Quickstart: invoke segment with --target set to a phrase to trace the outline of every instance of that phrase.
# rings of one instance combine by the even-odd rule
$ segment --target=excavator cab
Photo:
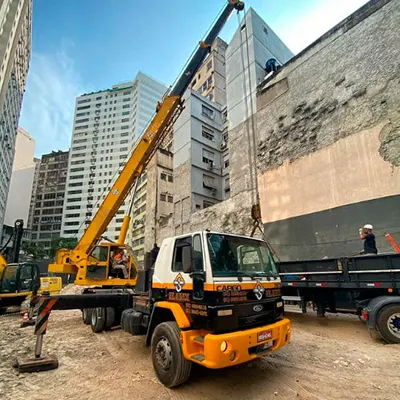
[[[40,274],[38,266],[32,263],[15,263],[3,266],[0,270],[0,311],[12,306],[19,306],[27,296],[31,294],[34,290],[38,290],[40,286]]]
[[[137,275],[137,262],[134,257],[133,250],[128,245],[122,244],[103,242],[95,246],[89,254],[86,275],[86,279],[91,280],[110,280],[110,285],[111,284],[115,284],[111,280],[120,279],[124,280],[126,282],[119,282],[119,284],[123,283],[128,284],[133,284]]]

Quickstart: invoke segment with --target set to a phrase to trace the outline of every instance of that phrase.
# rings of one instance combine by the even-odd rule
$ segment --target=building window
[[[125,106],[124,104],[122,108],[125,109],[130,108],[130,104],[125,104]]]
[[[214,162],[214,153],[209,151],[205,149],[203,149],[202,154],[202,160],[203,162],[212,166]]]
[[[129,122],[129,118],[125,118],[121,120],[121,123],[128,122]]]
[[[83,99],[78,101],[77,104],[80,104],[89,102],[92,100],[89,98],[85,99]]]
[[[228,156],[225,156],[223,160],[224,164],[224,168],[228,168],[229,166],[229,161]]]
[[[206,68],[208,72],[212,67],[212,61],[209,61],[207,64],[207,67]]]
[[[210,176],[205,174],[203,174],[203,187],[207,188],[212,189],[216,188],[215,177]]]
[[[204,105],[202,105],[202,115],[203,115],[211,119],[213,119],[214,115],[214,111],[210,108]]]
[[[201,88],[201,92],[203,92],[209,89],[212,85],[212,76],[209,76],[203,84]]]
[[[213,101],[213,93],[210,93],[205,97],[211,101]]]
[[[80,119],[75,121],[77,124],[80,123],[88,122],[89,120],[89,118],[83,118],[85,119]]]
[[[162,201],[166,201],[166,194],[162,193],[161,195],[160,193],[160,200]]]
[[[169,203],[172,203],[173,201],[173,196],[172,195],[168,195],[167,198]]]
[[[213,141],[214,139],[214,131],[207,127],[203,125],[202,128],[202,136],[209,140]]]
[[[207,208],[213,206],[214,204],[214,203],[204,200],[203,203],[203,208]]]

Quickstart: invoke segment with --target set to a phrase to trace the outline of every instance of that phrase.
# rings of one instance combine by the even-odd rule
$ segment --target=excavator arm
[[[181,98],[210,50],[212,44],[231,14],[234,10],[241,11],[244,7],[244,2],[237,0],[229,0],[225,7],[194,54],[171,90],[164,98],[162,103],[158,105],[156,114],[142,136],[99,209],[76,246],[73,250],[60,249],[57,253],[55,263],[49,265],[49,272],[74,274],[78,272],[79,280],[75,283],[88,284],[87,280],[83,282],[86,272],[90,253],[99,240],[109,224],[149,161],[152,155],[167,133],[172,124],[179,114],[181,109]],[[129,216],[125,216],[118,244],[123,244],[129,222]]]

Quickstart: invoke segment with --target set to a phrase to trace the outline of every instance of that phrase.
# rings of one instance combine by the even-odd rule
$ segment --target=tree
[[[21,246],[21,248],[26,256],[32,256],[32,257],[35,261],[39,261],[45,259],[43,258],[47,256],[47,253],[45,249],[44,249],[42,245],[32,242],[23,242]]]
[[[58,237],[52,239],[51,244],[49,251],[49,257],[54,258],[58,249],[72,249],[76,246],[77,242],[77,238],[65,237]]]

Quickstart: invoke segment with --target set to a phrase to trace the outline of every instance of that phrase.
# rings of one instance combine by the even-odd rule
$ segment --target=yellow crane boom
[[[60,273],[78,274],[75,283],[84,285],[93,284],[93,280],[98,284],[122,285],[127,283],[136,284],[136,275],[137,265],[129,264],[128,279],[110,279],[108,275],[111,259],[111,253],[115,248],[116,243],[101,243],[102,249],[97,249],[96,254],[101,256],[94,256],[94,250],[107,227],[145,167],[154,151],[165,136],[171,124],[180,112],[181,98],[207,55],[211,46],[234,9],[241,11],[244,7],[244,2],[237,0],[229,0],[214,24],[186,66],[175,85],[158,106],[156,114],[144,133],[94,217],[76,246],[73,250],[60,249],[57,253],[55,263],[49,265],[49,272]],[[128,248],[124,243],[130,217],[125,216],[118,243],[119,248]]]

